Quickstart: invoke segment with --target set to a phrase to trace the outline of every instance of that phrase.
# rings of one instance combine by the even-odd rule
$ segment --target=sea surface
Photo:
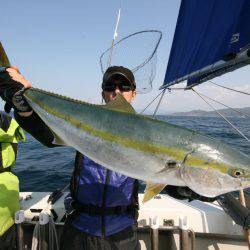
[[[48,148],[44,146],[27,134],[27,141],[23,143],[20,143],[18,157],[15,168],[15,172],[18,176],[20,181],[20,191],[53,191],[66,185],[69,181],[74,165],[75,150],[67,147],[62,147]],[[202,133],[218,139],[224,142],[250,156],[250,143],[240,136],[226,123],[221,118],[207,117],[188,117],[166,116],[158,116],[157,118],[165,121],[198,131]],[[230,121],[235,125],[250,139],[250,118],[230,118]]]

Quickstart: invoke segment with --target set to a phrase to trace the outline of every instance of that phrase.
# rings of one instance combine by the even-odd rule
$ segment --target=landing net
[[[109,48],[102,53],[100,57],[100,62],[101,70],[103,74],[109,66],[122,66],[130,69],[134,74],[138,93],[147,93],[151,91],[153,86],[153,81],[155,77],[156,71],[157,55],[157,51],[160,41],[162,37],[162,33],[157,30],[146,30],[144,31],[137,32],[123,38],[114,44]]]

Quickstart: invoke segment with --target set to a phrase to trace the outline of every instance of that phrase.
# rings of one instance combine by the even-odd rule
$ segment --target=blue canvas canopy
[[[250,63],[250,0],[182,0],[170,55],[164,82],[160,89],[170,86],[179,82],[187,80],[187,87],[193,86],[225,73],[246,65]]]

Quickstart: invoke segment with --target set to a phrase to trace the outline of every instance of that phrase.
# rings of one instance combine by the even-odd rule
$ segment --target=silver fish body
[[[101,165],[114,171],[148,182],[181,186],[187,186],[196,192],[204,196],[213,197],[224,193],[246,188],[250,186],[250,175],[249,171],[250,159],[245,155],[216,140],[191,130],[153,119],[144,116],[117,110],[114,105],[94,105],[61,96],[37,89],[30,89],[25,92],[26,99],[35,111],[54,133],[58,143],[64,144],[72,147]],[[122,106],[131,106],[119,96]]]

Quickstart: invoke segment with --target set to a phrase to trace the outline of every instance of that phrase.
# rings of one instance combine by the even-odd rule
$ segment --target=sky
[[[163,82],[175,29],[180,4],[180,0],[122,0],[109,0],[105,1],[97,0],[74,0],[70,1],[60,0],[46,0],[40,1],[22,0],[4,1],[1,7],[1,20],[0,39],[7,53],[12,64],[18,66],[21,72],[35,87],[47,90],[74,98],[94,103],[101,103],[101,90],[102,74],[99,63],[99,57],[106,48],[110,47],[115,27],[118,9],[122,5],[120,23],[118,29],[118,40],[132,33],[143,30],[156,29],[162,31],[163,37],[157,52],[156,76],[153,83],[153,90],[147,94],[138,94],[133,106],[139,113],[159,92],[159,88]],[[197,109],[210,110],[207,104],[191,91],[174,91],[165,95],[159,110],[160,114]],[[206,83],[197,87],[197,91],[207,95],[217,100],[233,107],[245,107],[250,106],[249,96],[241,95]],[[236,89],[250,92],[249,73],[250,66],[248,66],[213,80],[214,82]],[[125,56],[133,58],[133,52],[139,48],[138,44],[131,48],[131,53]],[[152,113],[156,104],[148,109],[147,113]],[[223,108],[222,106],[214,105],[218,108]],[[144,46],[144,42],[140,46]]]

